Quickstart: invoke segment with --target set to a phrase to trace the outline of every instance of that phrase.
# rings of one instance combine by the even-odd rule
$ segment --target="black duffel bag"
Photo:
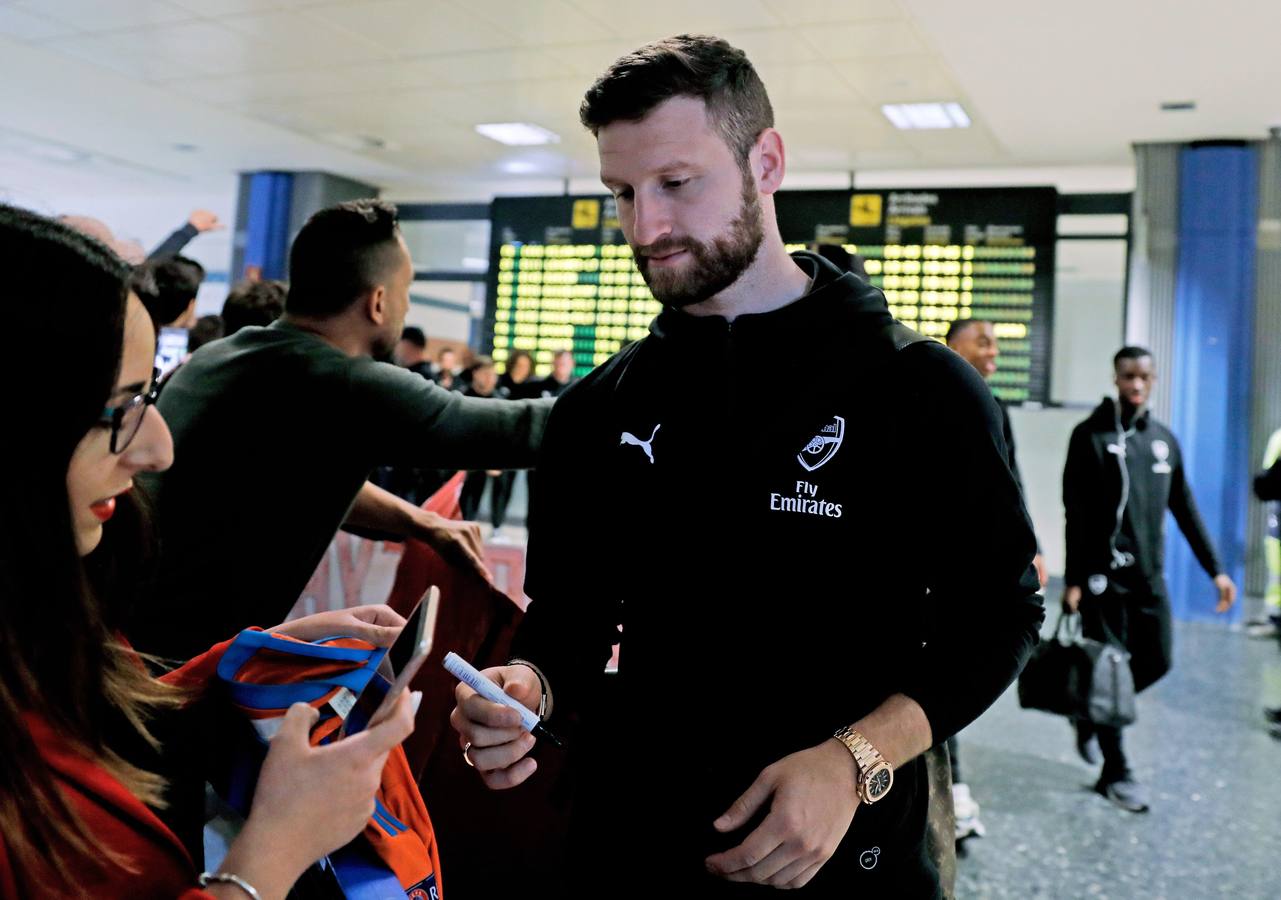
[[[1062,613],[1056,625],[1054,637],[1040,642],[1017,681],[1020,706],[1075,718],[1083,718],[1100,725],[1118,727],[1132,723],[1136,717],[1134,684],[1129,653],[1120,646],[1082,637],[1079,615]]]

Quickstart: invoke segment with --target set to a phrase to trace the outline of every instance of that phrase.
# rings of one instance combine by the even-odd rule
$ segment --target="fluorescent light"
[[[539,171],[538,165],[532,162],[521,160],[510,160],[500,163],[499,167],[504,173],[511,174],[531,174]]]
[[[490,123],[476,125],[475,130],[482,135],[503,144],[514,146],[526,146],[559,143],[560,136],[537,125],[526,123]]]
[[[971,120],[960,104],[955,102],[928,102],[930,103],[888,104],[881,106],[883,113],[895,127],[905,130],[918,129],[932,129],[965,128],[971,126]]]

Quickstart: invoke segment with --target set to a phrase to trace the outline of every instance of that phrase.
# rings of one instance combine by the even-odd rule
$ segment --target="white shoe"
[[[955,824],[955,840],[959,842],[972,837],[984,837],[987,830],[979,818],[980,806],[972,797],[968,785],[963,783],[957,783],[952,786],[952,790]]]
[[[1277,624],[1273,620],[1269,619],[1267,620],[1254,620],[1246,623],[1245,630],[1248,636],[1252,638],[1272,638],[1277,636],[1278,632]]]

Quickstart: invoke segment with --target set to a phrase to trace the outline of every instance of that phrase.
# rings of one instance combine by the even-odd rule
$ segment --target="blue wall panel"
[[[1224,567],[1240,587],[1243,582],[1249,462],[1250,402],[1258,168],[1257,149],[1247,146],[1186,147],[1181,153],[1179,247],[1174,316],[1174,360],[1157,360],[1158,372],[1171,379],[1172,413],[1170,423],[1183,448],[1186,474]],[[1183,620],[1223,620],[1214,614],[1215,590],[1170,517],[1167,541],[1167,574],[1174,615]],[[1229,618],[1239,620],[1242,606],[1239,602]]]
[[[293,174],[285,172],[260,172],[251,177],[244,262],[245,267],[259,267],[263,279],[286,279],[289,247],[289,226],[292,198]]]

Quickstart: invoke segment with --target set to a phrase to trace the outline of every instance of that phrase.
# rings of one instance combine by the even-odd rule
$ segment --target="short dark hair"
[[[400,339],[409,343],[420,349],[425,349],[427,345],[427,338],[424,331],[419,327],[413,325],[404,327]]]
[[[290,279],[285,309],[292,314],[325,318],[341,313],[386,280],[397,260],[399,230],[395,205],[375,199],[361,199],[342,203],[315,213],[300,230],[291,247],[289,266]]]
[[[1128,345],[1121,348],[1114,356],[1113,360],[1114,370],[1117,368],[1122,360],[1148,358],[1153,358],[1153,354],[1148,349],[1141,346],[1133,345]]]
[[[207,315],[199,318],[192,328],[188,331],[188,341],[187,348],[188,352],[193,352],[203,345],[222,338],[225,330],[223,317],[217,315]]]
[[[226,336],[233,335],[244,327],[269,325],[283,314],[288,288],[284,282],[275,280],[244,281],[231,290],[224,302],[222,313]]]
[[[974,318],[970,318],[953,320],[950,324],[946,333],[945,342],[950,344],[952,340],[973,325],[979,324],[990,320]]]
[[[197,261],[181,256],[175,256],[146,261],[138,266],[131,280],[131,285],[147,309],[157,327],[167,325],[182,316],[196,296],[205,275],[205,269]]]
[[[474,358],[472,363],[468,368],[468,372],[474,372],[483,368],[496,368],[495,360],[491,356],[485,355],[479,355]]]
[[[713,36],[683,34],[650,43],[617,59],[588,89],[580,107],[580,121],[596,136],[601,128],[619,120],[639,120],[667,100],[680,95],[704,100],[709,120],[741,163],[745,161],[760,134],[775,123],[773,111],[764,85],[744,52]]]

